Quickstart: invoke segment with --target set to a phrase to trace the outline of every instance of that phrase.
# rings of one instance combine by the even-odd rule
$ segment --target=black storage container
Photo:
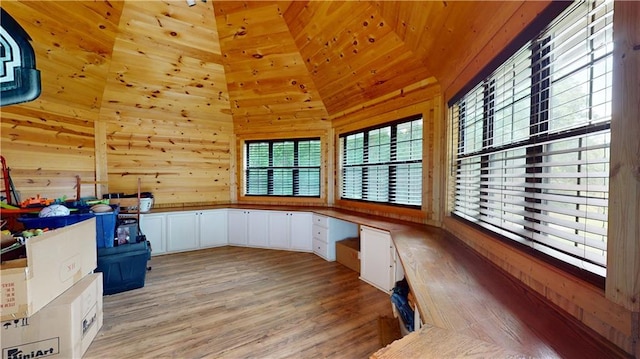
[[[97,248],[97,267],[96,272],[103,272],[103,289],[104,295],[114,294],[138,288],[144,287],[147,268],[147,262],[150,258],[151,252],[146,240],[138,243],[125,244],[108,248]]]

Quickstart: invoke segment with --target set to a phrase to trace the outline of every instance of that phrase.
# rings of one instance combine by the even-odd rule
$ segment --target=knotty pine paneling
[[[640,77],[640,25],[638,21],[640,14],[640,4],[636,2],[616,2],[614,12],[613,88],[610,160],[607,262],[607,272],[606,293],[608,298],[634,312],[636,323],[637,352],[640,352],[640,193],[640,143],[637,138],[640,133],[640,124],[638,112],[640,108],[640,89],[637,82]]]
[[[456,43],[464,44],[468,51],[451,55],[451,61],[439,63],[440,69],[435,70],[445,93],[445,102],[459,91],[495,57],[506,47],[510,44],[516,35],[521,32],[543,12],[552,1],[546,0],[540,1],[525,1],[518,7],[508,6],[518,4],[514,2],[500,2],[500,7],[487,15],[493,21],[485,21],[486,17],[473,17],[479,21],[471,22],[470,33],[462,42],[459,38],[450,39]],[[503,6],[509,7],[514,11],[510,14],[504,12]],[[474,2],[483,7],[487,2]]]
[[[214,7],[231,103],[230,105],[234,120],[236,134],[265,133],[290,129],[295,131],[304,130],[326,129],[328,125],[321,120],[327,117],[326,109],[291,35],[282,15],[281,3],[255,2],[215,2]]]
[[[393,30],[406,47],[410,49],[413,56],[421,60],[432,76],[436,77],[446,93],[445,99],[449,98],[463,86],[506,46],[521,31],[547,7],[550,2],[546,1],[472,2],[446,2],[442,1],[408,2],[373,1],[380,15]]]
[[[109,66],[110,56],[122,6],[123,3],[58,1],[30,1],[24,2],[4,1],[2,7],[16,19],[27,32],[32,39],[31,43],[36,53],[36,67],[41,71],[42,85],[42,95],[33,102],[22,106],[41,109],[47,112],[63,114],[71,117],[80,115],[86,119],[93,120],[97,118],[104,82]]]
[[[447,16],[437,15],[437,20],[428,21],[435,27],[429,27],[429,31],[420,32],[420,36],[425,40],[424,35],[432,32],[439,33],[438,37],[430,36],[432,42],[420,48],[429,50],[428,54],[424,54],[426,62],[436,75],[443,88],[447,87],[451,81],[450,77],[458,74],[464,64],[470,61],[469,57],[477,53],[483,45],[491,41],[502,25],[510,19],[522,5],[522,2],[509,1],[497,3],[493,6],[486,6],[487,2],[447,2],[441,12],[446,12]],[[442,61],[442,59],[449,59],[449,61]],[[540,6],[545,6],[542,1]],[[493,21],[487,21],[490,17]]]
[[[414,56],[372,4],[368,2],[321,2],[308,2],[304,7],[297,6],[284,13],[292,35],[309,71],[330,114],[345,110],[356,104],[372,100],[407,85],[429,77],[431,73],[419,57]]]
[[[153,192],[156,206],[212,203],[225,203],[230,201],[230,147],[233,136],[233,125],[212,3],[198,2],[197,6],[189,7],[183,2],[144,2],[130,1],[125,4],[117,38],[114,44],[113,56],[100,113],[100,120],[105,122],[106,150],[109,192],[134,193],[137,187],[137,179],[141,178],[141,191]]]
[[[111,53],[123,3],[119,2],[2,1],[2,7],[29,33],[36,56],[36,67],[41,71],[42,87],[41,95],[33,102],[3,107],[1,113],[1,138],[2,154],[7,160],[15,186],[24,198],[39,195],[50,198],[76,198],[76,176],[80,176],[83,182],[95,182],[95,161],[94,122],[99,116],[99,109],[105,82],[110,63]],[[82,184],[81,196],[95,196],[94,184]]]

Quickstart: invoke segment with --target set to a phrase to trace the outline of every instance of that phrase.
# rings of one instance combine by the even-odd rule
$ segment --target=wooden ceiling
[[[530,22],[549,2],[491,1],[348,1],[239,2],[214,1],[214,5],[234,120],[274,114],[280,118],[329,116],[403,88],[422,80],[435,78],[445,90],[452,85],[463,71],[497,37],[497,46],[503,45],[516,35],[511,30]],[[511,28],[504,26],[510,23],[516,24]]]
[[[82,56],[78,60],[91,56],[85,63],[91,65],[98,61],[108,66],[112,54],[120,54],[120,45],[130,43],[134,56],[137,47],[149,41],[158,43],[157,51],[169,54],[184,53],[184,57],[224,66],[225,83],[201,88],[228,102],[235,125],[269,119],[269,124],[304,119],[326,120],[338,113],[422,81],[437,82],[448,95],[460,87],[490,59],[482,53],[493,54],[506,44],[548,5],[549,1],[224,1],[198,1],[190,8],[184,0],[161,2],[127,1],[103,2],[81,1],[4,1],[3,6],[15,14],[29,32],[34,32],[36,42],[40,31],[52,41],[81,48]],[[102,76],[80,78],[92,95],[88,108],[100,106],[100,99],[115,89],[106,86]],[[39,60],[38,64],[58,66],[57,72],[86,71],[87,66],[73,66],[72,57],[65,61],[70,66]],[[131,35],[132,24],[145,20],[146,24]],[[153,74],[147,81],[147,89],[159,85]],[[147,67],[146,74],[166,70]],[[54,45],[47,55],[64,50]],[[121,16],[128,8],[136,16]],[[48,30],[41,28],[49,23],[58,25]],[[120,24],[112,27],[112,21],[120,18]],[[144,66],[138,75],[145,76]],[[36,43],[36,48],[49,45]],[[78,94],[65,91],[70,97]],[[140,86],[146,80],[138,78]],[[189,42],[182,46],[181,39]]]
[[[51,186],[48,177],[66,178],[75,186],[75,176],[109,182],[110,191],[130,191],[138,177],[144,177],[145,190],[157,193],[158,203],[190,203],[208,199],[228,203],[234,144],[237,138],[280,136],[325,136],[329,128],[353,122],[355,113],[359,121],[428,100],[421,90],[442,91],[445,99],[468,81],[548,5],[548,1],[256,1],[197,0],[190,8],[185,0],[157,1],[128,0],[124,1],[29,1],[3,0],[2,7],[30,34],[42,80],[42,94],[34,101],[2,108],[1,136],[3,156],[10,160],[21,189],[31,188],[34,194],[62,193],[62,185]]]

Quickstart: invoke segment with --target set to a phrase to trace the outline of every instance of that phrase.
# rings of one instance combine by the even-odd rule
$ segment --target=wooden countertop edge
[[[454,331],[444,329],[433,326],[426,326],[416,331],[410,333],[402,338],[395,341],[371,355],[370,359],[395,359],[418,358],[426,359],[461,358],[468,358],[472,357],[481,358],[523,358],[528,357],[521,353],[505,349],[491,343],[464,335],[458,333]]]
[[[232,209],[285,211],[300,212],[309,212],[327,216],[391,232],[398,230],[404,230],[410,228],[415,228],[426,225],[384,217],[371,215],[364,213],[337,208],[329,207],[295,206],[270,205],[252,204],[217,204],[215,205],[184,207],[169,207],[153,208],[148,212],[140,214],[154,214],[184,211],[194,211],[218,209]]]

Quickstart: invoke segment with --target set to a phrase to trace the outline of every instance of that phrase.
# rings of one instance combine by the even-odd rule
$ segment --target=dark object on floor
[[[150,249],[147,244],[147,240],[137,243],[133,243],[104,248],[98,248],[97,268],[96,271],[103,273],[103,281],[104,295],[114,294],[138,288],[144,287],[147,268],[147,262],[150,258]]]
[[[391,296],[391,300],[402,320],[408,332],[414,331],[414,311],[408,301],[409,287],[406,278],[402,280],[397,282],[392,292]]]
[[[392,317],[384,316],[378,316],[379,338],[381,347],[384,347],[396,340],[402,337],[399,325],[398,319]]]

